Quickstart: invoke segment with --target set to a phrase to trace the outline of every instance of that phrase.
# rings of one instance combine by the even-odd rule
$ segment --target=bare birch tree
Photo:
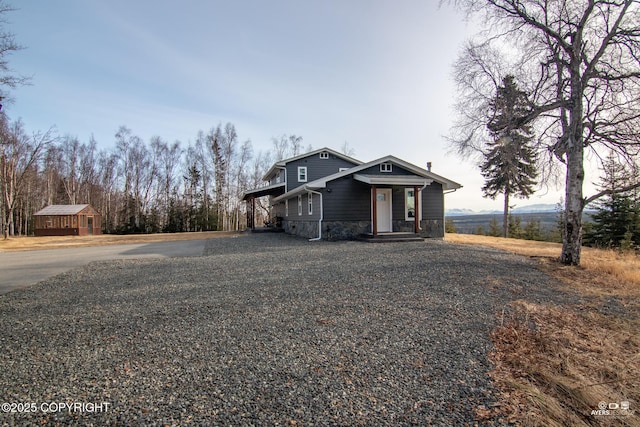
[[[591,150],[597,155],[604,148],[612,150],[631,163],[640,148],[640,2],[636,0],[469,0],[452,0],[446,2],[458,5],[470,15],[479,17],[484,29],[477,40],[468,44],[456,65],[456,78],[459,88],[459,119],[450,138],[454,147],[461,153],[468,155],[478,149],[487,138],[483,131],[489,119],[486,106],[501,79],[508,73],[514,75],[519,85],[531,95],[529,109],[517,122],[535,126],[540,153],[547,154],[547,166],[555,167],[559,164],[564,170],[565,204],[563,230],[563,245],[560,262],[579,266],[582,240],[582,215],[585,205],[603,194],[597,194],[586,198],[583,194],[585,150]]]
[[[20,120],[9,125],[5,116],[0,114],[0,125],[0,186],[2,190],[3,218],[3,232],[4,238],[15,235],[15,211],[20,198],[28,186],[27,179],[31,170],[37,164],[46,148],[53,140],[50,131],[45,133],[36,133],[31,136],[27,135]]]
[[[0,100],[8,96],[5,90],[8,88],[15,88],[21,85],[29,84],[32,79],[15,73],[9,66],[8,56],[14,52],[24,49],[24,47],[17,43],[14,35],[0,28]],[[0,27],[7,23],[3,17],[7,13],[16,10],[4,2],[4,0],[0,0]]]

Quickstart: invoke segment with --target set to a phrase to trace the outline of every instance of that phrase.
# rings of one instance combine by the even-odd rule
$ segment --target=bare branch
[[[621,187],[615,190],[609,189],[604,190],[597,193],[589,197],[584,199],[584,207],[596,200],[607,195],[611,195],[623,193],[633,190],[640,187],[640,181],[623,187]]]

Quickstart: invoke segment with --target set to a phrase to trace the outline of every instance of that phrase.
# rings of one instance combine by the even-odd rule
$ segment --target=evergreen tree
[[[448,218],[445,221],[445,232],[448,233],[457,233],[457,231],[454,223],[452,219]]]
[[[541,227],[541,223],[540,219],[535,219],[531,218],[527,223],[524,228],[523,233],[523,238],[527,240],[534,240],[538,241],[543,240],[542,232]]]
[[[489,230],[487,235],[495,237],[499,237],[503,234],[498,223],[496,216],[493,216],[491,221],[489,225]]]
[[[503,231],[503,237],[509,237],[509,225],[508,221],[509,207],[509,200],[512,195],[523,198],[528,198],[533,192],[533,187],[536,183],[537,169],[536,165],[537,157],[532,145],[533,133],[531,126],[519,123],[518,118],[527,114],[529,104],[526,93],[518,89],[513,76],[506,76],[503,80],[503,85],[499,87],[495,98],[490,104],[490,111],[492,118],[487,126],[494,140],[487,144],[488,149],[484,153],[484,161],[480,167],[485,183],[482,189],[485,197],[495,198],[500,194],[504,194]]]
[[[629,172],[622,163],[618,162],[614,155],[610,154],[603,164],[604,175],[599,184],[600,189],[608,192],[605,196],[598,200],[595,205],[596,211],[592,216],[593,223],[589,230],[584,237],[585,244],[604,247],[619,247],[623,246],[627,249],[640,244],[640,205],[636,189],[623,192],[618,191],[638,180],[637,174]]]
[[[524,234],[522,227],[521,220],[520,216],[508,215],[508,223],[509,237],[519,239],[523,238]]]

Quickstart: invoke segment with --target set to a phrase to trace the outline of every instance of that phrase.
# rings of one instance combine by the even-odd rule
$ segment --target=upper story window
[[[329,153],[325,151],[324,151],[319,154],[320,159],[329,159]]]
[[[392,164],[388,162],[386,162],[380,164],[380,172],[392,172]]]
[[[305,166],[301,166],[297,168],[298,174],[298,182],[307,182],[307,167]]]

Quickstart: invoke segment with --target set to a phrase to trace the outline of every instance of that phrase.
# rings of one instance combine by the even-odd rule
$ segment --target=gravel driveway
[[[1,425],[41,424],[116,425],[474,425],[476,407],[494,403],[497,396],[488,379],[490,342],[487,336],[498,320],[496,316],[510,301],[526,296],[531,302],[567,299],[555,288],[553,280],[534,268],[528,259],[491,249],[440,242],[371,244],[356,242],[310,242],[281,234],[258,234],[208,241],[203,257],[95,262],[28,288],[0,295],[0,402],[16,403],[12,408],[2,405]],[[26,403],[30,413],[6,413],[6,408],[24,411]]]

